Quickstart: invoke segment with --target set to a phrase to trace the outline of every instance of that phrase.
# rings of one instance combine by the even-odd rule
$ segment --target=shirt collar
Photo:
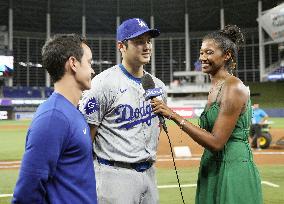
[[[141,78],[137,78],[130,74],[122,64],[119,64],[119,66],[122,72],[130,79],[134,81],[139,84],[141,84]]]

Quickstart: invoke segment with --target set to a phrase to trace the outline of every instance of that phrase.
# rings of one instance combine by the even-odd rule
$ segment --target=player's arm
[[[88,126],[89,124],[91,137],[92,142],[93,144],[96,135],[98,126],[93,124],[90,124],[89,122]]]
[[[62,150],[66,142],[65,138],[68,132],[69,124],[61,117],[56,116],[53,114],[46,114],[38,119],[34,120],[27,134],[25,152],[22,161],[18,180],[15,187],[13,196],[12,203],[19,203],[26,204],[35,203],[40,204],[46,202],[47,190],[47,186],[51,178],[55,175],[57,164]]]
[[[108,100],[110,92],[108,86],[106,86],[110,84],[105,85],[103,80],[97,79],[97,75],[92,81],[92,87],[91,89],[84,92],[82,98],[79,102],[79,109],[80,111],[83,115],[87,123],[89,124],[91,137],[92,141],[94,141],[95,136],[97,132],[97,128],[100,124],[102,121],[106,111],[107,111],[107,107],[109,102]]]
[[[268,120],[269,116],[267,114],[264,110],[261,110],[261,118],[262,116],[260,123],[261,125],[265,124],[266,120]]]

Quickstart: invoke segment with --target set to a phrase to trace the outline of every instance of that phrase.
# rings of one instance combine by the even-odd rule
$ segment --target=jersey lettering
[[[151,122],[152,118],[156,117],[156,115],[152,113],[152,108],[150,104],[146,105],[145,106],[145,102],[143,100],[142,106],[138,108],[134,108],[131,106],[127,104],[122,104],[118,105],[115,111],[115,114],[121,116],[114,121],[117,123],[121,123],[127,121],[129,121],[130,122],[119,127],[120,129],[124,128],[128,129],[131,128],[136,125],[142,123],[146,123],[149,127],[151,124]]]

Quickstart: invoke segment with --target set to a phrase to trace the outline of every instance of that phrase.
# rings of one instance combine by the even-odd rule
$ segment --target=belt
[[[150,168],[151,167],[153,163],[149,162],[132,163],[120,162],[107,160],[102,158],[97,157],[97,159],[98,163],[110,166],[114,166],[124,168],[137,170],[135,171],[139,172],[143,172]]]

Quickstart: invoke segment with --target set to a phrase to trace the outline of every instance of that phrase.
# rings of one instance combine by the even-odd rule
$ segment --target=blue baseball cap
[[[145,22],[145,21],[139,18],[134,18],[126,20],[118,27],[117,32],[117,41],[122,41],[137,37],[138,36],[148,32],[151,36],[153,38],[154,38],[160,35],[160,31],[156,29],[149,29],[148,25]]]

